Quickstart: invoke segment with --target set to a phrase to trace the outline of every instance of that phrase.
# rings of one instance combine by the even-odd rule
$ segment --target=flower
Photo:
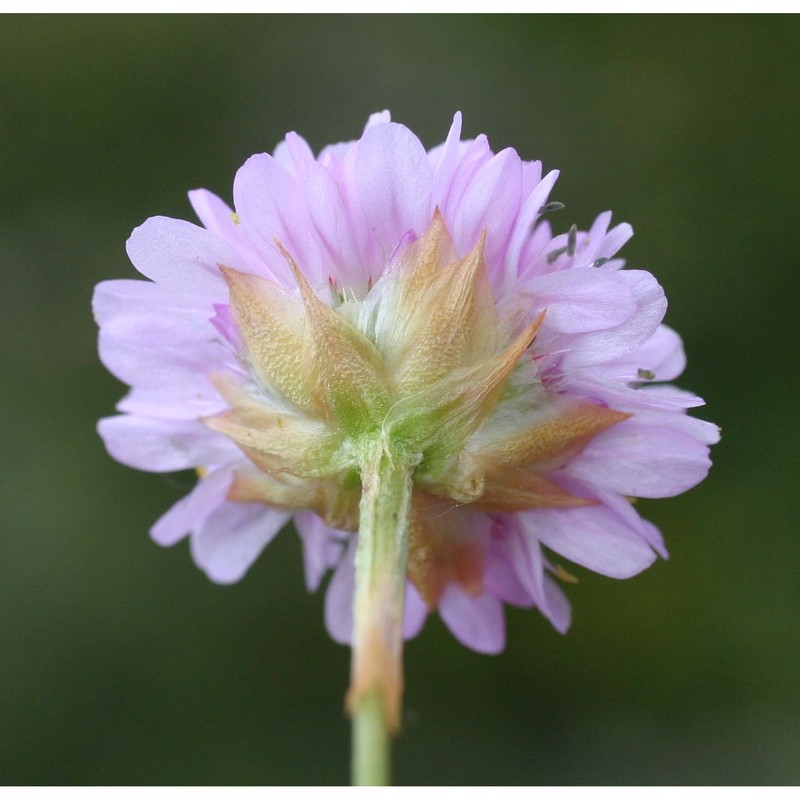
[[[493,654],[504,647],[503,603],[537,608],[563,633],[570,624],[570,608],[558,581],[571,580],[559,558],[614,578],[632,577],[666,552],[659,530],[639,516],[629,499],[675,496],[703,480],[710,465],[707,447],[718,439],[718,428],[685,413],[702,400],[668,385],[686,364],[679,335],[664,325],[665,295],[651,273],[624,269],[617,252],[633,233],[626,223],[610,228],[611,213],[602,213],[588,230],[554,235],[546,215],[561,205],[547,201],[558,175],[508,149],[494,155],[485,136],[462,142],[460,113],[456,115],[445,142],[427,153],[415,135],[384,113],[371,116],[359,141],[326,146],[316,158],[303,138],[291,132],[273,153],[254,155],[238,170],[233,189],[235,211],[206,189],[189,192],[190,202],[204,227],[164,217],[149,218],[128,240],[128,255],[147,280],[117,280],[100,283],[94,297],[101,360],[131,390],[98,428],[110,454],[125,465],[154,472],[197,469],[198,485],[155,523],[150,534],[157,543],[170,546],[189,535],[193,560],[217,583],[237,582],[273,537],[292,517],[303,544],[306,583],[314,591],[331,568],[324,618],[334,640],[350,643],[353,633],[354,562],[361,499],[368,490],[363,465],[367,442],[382,438],[406,454],[413,479],[403,631],[411,638],[435,610],[459,641],[476,650]]]

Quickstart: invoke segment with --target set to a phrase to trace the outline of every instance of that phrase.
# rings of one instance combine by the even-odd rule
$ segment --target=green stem
[[[355,786],[386,786],[390,784],[390,745],[382,699],[376,691],[364,696],[354,711],[353,722],[352,783]]]
[[[353,742],[352,775],[354,785],[388,785],[390,778],[389,739],[399,726],[403,682],[402,671],[403,617],[413,465],[403,452],[390,452],[383,442],[377,442],[366,455],[362,467],[362,497],[360,507],[359,536],[355,562],[354,633],[350,688],[348,702],[353,718]]]

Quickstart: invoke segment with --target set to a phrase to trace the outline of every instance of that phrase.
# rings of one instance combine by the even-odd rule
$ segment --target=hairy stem
[[[404,595],[407,561],[409,516],[411,503],[413,466],[404,452],[391,452],[383,442],[377,442],[366,455],[362,467],[362,497],[360,507],[359,536],[355,562],[354,635],[348,707],[353,717],[353,745],[352,776],[354,785],[387,785],[390,779],[389,756],[389,740],[399,727],[403,685],[402,664]]]

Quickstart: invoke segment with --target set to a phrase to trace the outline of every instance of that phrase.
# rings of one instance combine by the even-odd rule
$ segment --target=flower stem
[[[404,452],[391,452],[383,442],[376,442],[367,453],[362,464],[362,497],[360,505],[359,535],[355,562],[354,635],[348,707],[353,717],[353,742],[352,777],[354,785],[388,785],[390,777],[389,756],[389,738],[399,727],[403,683],[402,666],[404,594],[407,562],[409,517],[411,502],[413,464]]]

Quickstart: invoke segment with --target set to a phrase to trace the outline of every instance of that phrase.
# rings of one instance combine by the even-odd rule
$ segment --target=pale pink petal
[[[163,217],[152,217],[133,231],[126,245],[127,253],[135,267],[144,275],[159,284],[192,293],[204,294],[211,303],[227,300],[228,291],[219,269],[219,264],[245,271],[250,271],[235,249],[219,237],[205,229],[184,221]]]
[[[486,592],[477,597],[471,597],[455,584],[449,584],[442,596],[439,607],[439,615],[453,634],[461,643],[481,653],[496,654],[505,648],[505,623],[502,604],[497,598]]]
[[[197,565],[216,583],[229,584],[240,580],[261,552],[292,516],[289,512],[271,508],[259,503],[233,503],[227,502],[217,509],[190,539],[192,557]]]
[[[682,415],[686,409],[704,405],[704,400],[689,392],[677,391],[663,391],[669,387],[660,385],[632,387],[605,377],[599,369],[591,368],[568,373],[558,380],[560,391],[579,397],[594,399],[619,411],[638,413],[649,410],[669,412]]]
[[[571,624],[571,606],[564,592],[552,578],[545,576],[543,585],[544,599],[538,608],[560,634],[566,634]]]
[[[540,214],[541,209],[546,203],[559,174],[559,170],[553,170],[547,174],[525,198],[510,236],[508,249],[505,260],[517,278],[526,273],[525,265],[521,258],[525,246],[531,237],[534,224]]]
[[[462,118],[460,112],[456,112],[445,142],[440,146],[429,152],[429,162],[433,172],[432,183],[432,204],[441,209],[444,205],[459,158]]]
[[[596,366],[599,373],[613,380],[622,382],[667,381],[672,380],[682,373],[686,364],[686,359],[681,338],[675,331],[661,323],[649,339],[633,351],[615,360]]]
[[[528,287],[533,299],[531,315],[544,311],[545,315],[542,330],[562,334],[576,334],[613,328],[630,319],[637,312],[637,302],[626,281],[619,273],[607,272],[589,268],[576,268],[541,276],[533,280]]]
[[[484,580],[486,590],[496,597],[504,602],[521,607],[530,607],[536,604],[535,594],[531,589],[529,583],[520,577],[520,567],[518,561],[517,544],[518,532],[512,528],[507,536],[500,540],[492,541],[486,557]]]
[[[93,294],[92,303],[93,314],[98,325],[102,326],[120,317],[130,317],[142,313],[149,315],[178,315],[184,318],[199,320],[206,319],[212,312],[213,304],[207,301],[206,295],[142,280],[108,280],[97,285]]]
[[[370,114],[364,128],[364,132],[377,125],[387,124],[391,122],[391,114],[389,110],[385,109],[383,111]]]
[[[622,519],[610,509],[601,505],[564,509],[544,509],[520,513],[517,519],[525,531],[558,554],[578,564],[601,574],[618,579],[629,578],[651,565],[657,556],[647,543]]]
[[[160,313],[157,307],[150,312],[118,317],[105,324],[101,329],[99,339],[99,353],[101,361],[114,375],[132,386],[157,389],[167,387],[177,395],[207,397],[212,391],[209,376],[212,372],[236,369],[236,357],[208,321],[196,316]]]
[[[340,184],[329,171],[319,164],[308,166],[303,178],[310,217],[318,244],[324,260],[324,278],[332,277],[338,285],[347,287],[360,296],[366,293],[370,277],[377,278],[383,265],[373,264],[366,248],[362,247],[361,232],[354,223],[352,210],[348,207]]]
[[[210,383],[199,387],[195,386],[183,393],[180,386],[141,388],[134,388],[115,406],[118,411],[136,416],[160,418],[166,420],[194,420],[215,415],[225,410],[229,406],[217,393]]]
[[[295,515],[295,525],[302,541],[305,579],[308,591],[312,592],[317,590],[325,573],[336,565],[340,558],[346,543],[342,532],[336,531],[327,526],[321,518],[312,512],[303,512]]]
[[[200,422],[153,419],[125,415],[101,419],[98,424],[98,431],[110,455],[122,463],[141,470],[153,472],[167,472],[225,463],[241,456],[240,451],[226,438],[213,432]]]
[[[643,271],[627,270],[621,272],[609,273],[625,281],[636,302],[637,308],[627,321],[610,328],[577,335],[570,340],[565,338],[559,349],[567,349],[564,355],[562,366],[565,371],[595,364],[606,362],[620,357],[640,346],[652,336],[665,314],[667,305],[663,290],[651,274]]]
[[[324,610],[325,626],[330,636],[338,643],[348,645],[352,643],[353,633],[353,605],[355,585],[355,574],[354,565],[356,541],[356,536],[352,537],[340,559],[326,591]]]
[[[468,190],[474,176],[486,162],[490,160],[493,155],[486,136],[482,134],[473,140],[463,141],[458,144],[457,162],[446,192],[437,198],[437,202],[440,206],[449,230],[453,232],[454,224],[463,196]]]
[[[276,242],[280,243],[292,256],[314,286],[321,284],[324,270],[312,231],[312,224],[298,177],[291,173],[267,153],[250,157],[236,174],[233,191],[235,207],[243,229],[276,280],[289,289],[295,285],[287,262]]]
[[[519,210],[522,186],[522,166],[520,158],[513,149],[507,148],[484,163],[476,172],[462,196],[454,217],[452,233],[457,253],[466,254],[476,244],[483,231],[488,231],[484,252],[492,283],[501,287],[504,275],[501,270],[501,261],[505,255],[509,236]]]
[[[272,277],[242,228],[234,211],[220,198],[207,189],[191,190],[188,195],[193,209],[205,228],[231,245],[236,251],[240,260],[239,268],[247,272],[265,277]],[[227,267],[235,265],[226,263]]]
[[[423,628],[429,612],[426,604],[417,590],[411,582],[407,580],[405,588],[405,601],[404,612],[403,633],[405,639],[411,639],[417,636]]]
[[[315,163],[313,152],[304,138],[295,132],[290,132],[276,147],[273,154],[275,161],[288,171],[297,175],[303,173],[311,164]]]
[[[383,254],[385,263],[400,238],[410,229],[420,234],[426,230],[431,218],[431,176],[426,153],[418,139],[407,127],[393,123],[375,125],[367,129],[355,149],[354,178],[365,220]]]
[[[151,538],[162,546],[171,546],[180,540],[191,531],[198,530],[213,512],[226,501],[226,496],[231,483],[236,462],[220,467],[199,480],[193,490],[174,505],[153,525],[150,532]]]
[[[710,467],[708,447],[693,437],[668,424],[668,417],[661,428],[633,417],[618,424],[594,437],[577,457],[569,464],[568,473],[598,487],[631,496],[652,498],[673,496],[682,493],[704,479]]]

